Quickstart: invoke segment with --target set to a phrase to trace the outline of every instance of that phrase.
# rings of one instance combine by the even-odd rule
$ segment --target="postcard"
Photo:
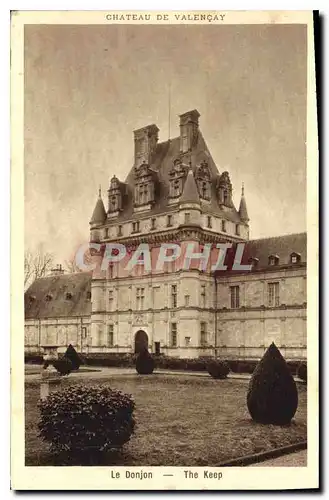
[[[314,13],[310,11],[198,11],[194,12],[100,11],[13,11],[11,18],[11,129],[12,133],[11,212],[12,293],[11,312],[12,490],[277,490],[315,489],[319,488],[318,292],[318,151]]]

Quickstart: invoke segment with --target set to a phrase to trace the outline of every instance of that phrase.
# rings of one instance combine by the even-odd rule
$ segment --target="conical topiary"
[[[150,354],[147,349],[143,349],[139,354],[136,360],[136,371],[140,374],[152,374],[154,370],[155,364],[153,357]]]
[[[247,403],[248,409],[253,420],[259,423],[267,424],[284,425],[289,423],[295,414],[298,404],[298,394],[296,384],[286,363],[280,352],[273,342],[267,350],[255,369],[249,384],[247,399]]]
[[[72,369],[77,371],[82,363],[82,361],[79,355],[72,345],[70,344],[67,349],[64,355],[64,357],[70,360],[72,364]]]

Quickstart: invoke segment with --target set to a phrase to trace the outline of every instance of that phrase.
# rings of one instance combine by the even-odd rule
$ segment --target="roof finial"
[[[101,185],[99,185],[99,198],[101,198]]]
[[[242,191],[241,195],[244,196],[244,182],[242,182]]]

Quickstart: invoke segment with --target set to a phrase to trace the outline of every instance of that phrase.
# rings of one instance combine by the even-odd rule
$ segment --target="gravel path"
[[[273,459],[268,460],[261,463],[251,465],[251,467],[285,467],[289,466],[294,467],[307,467],[307,450],[303,450],[297,452],[286,455]]]

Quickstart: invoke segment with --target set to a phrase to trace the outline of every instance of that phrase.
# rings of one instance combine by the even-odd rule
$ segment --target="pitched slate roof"
[[[248,215],[246,202],[244,194],[244,187],[242,187],[242,192],[239,209],[239,214],[242,221],[249,221],[249,217]]]
[[[90,298],[92,274],[88,272],[82,272],[80,273],[75,273],[44,277],[34,281],[25,293],[24,297],[25,301],[25,319],[38,319],[67,317],[78,316],[89,316],[91,312],[91,302]],[[66,298],[67,293],[73,294],[70,299]]]
[[[198,191],[194,177],[192,169],[190,169],[187,175],[180,201],[181,204],[186,203],[193,203],[200,204],[200,199]]]
[[[251,259],[256,259],[256,265],[253,265],[252,272],[274,270],[282,267],[297,266],[291,262],[291,254],[296,253],[300,255],[300,261],[298,265],[302,264],[305,265],[307,261],[307,233],[293,234],[267,238],[251,240],[245,242],[241,263],[244,265],[251,265]],[[234,261],[236,249],[236,243],[227,252],[224,264],[228,267],[226,271],[215,271],[216,275],[238,274],[251,272],[251,271],[233,271],[232,267]],[[269,256],[278,256],[278,262],[275,266],[269,264]]]
[[[157,173],[158,179],[158,184],[156,188],[156,200],[151,209],[145,212],[146,216],[154,215],[175,210],[177,206],[168,204],[169,188],[169,173],[172,169],[174,160],[180,155],[180,136],[160,143],[158,143],[150,161],[150,168]],[[219,171],[215,164],[200,130],[199,129],[196,143],[191,152],[182,159],[185,164],[188,160],[191,164],[193,173],[202,161],[207,161],[211,175],[212,184],[211,203],[201,201],[201,207],[204,212],[221,215],[225,218],[234,222],[240,222],[240,215],[234,206],[230,208],[226,207],[222,210],[218,207],[216,188],[216,183],[219,176]],[[131,219],[139,219],[144,216],[143,212],[134,213],[133,207],[135,171],[133,167],[125,180],[127,191],[124,201],[124,205],[123,209],[116,220],[123,221]]]
[[[268,260],[270,255],[277,255],[279,258],[279,265],[289,264],[291,253],[299,253],[301,257],[301,262],[306,263],[307,257],[307,233],[296,233],[298,234],[293,234],[254,240],[247,242],[245,250],[245,258],[247,259],[251,257],[259,259],[258,267],[264,267],[268,266]]]
[[[103,201],[102,200],[100,193],[99,195],[90,222],[90,224],[97,223],[104,223],[107,217]]]

